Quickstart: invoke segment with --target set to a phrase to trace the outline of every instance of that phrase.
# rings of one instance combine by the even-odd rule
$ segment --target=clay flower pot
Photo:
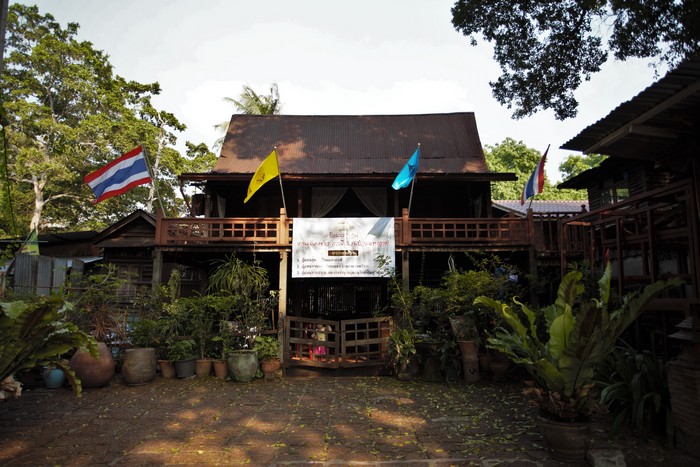
[[[115,373],[115,363],[111,352],[108,346],[102,342],[98,342],[99,358],[95,358],[87,351],[78,350],[73,356],[70,361],[70,366],[81,381],[83,388],[102,387],[111,381]]]

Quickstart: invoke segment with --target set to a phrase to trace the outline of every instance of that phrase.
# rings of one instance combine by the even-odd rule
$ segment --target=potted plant
[[[463,369],[463,373],[465,381],[471,383],[478,382],[480,378],[479,367],[478,352],[480,341],[480,337],[474,320],[470,314],[465,314],[461,315],[452,315],[449,319],[454,338],[459,348],[461,356]]]
[[[413,329],[405,328],[397,328],[389,335],[389,345],[388,352],[390,360],[393,366],[396,377],[400,380],[408,380],[417,375],[420,370],[416,356],[417,352],[416,345],[416,334]]]
[[[168,359],[174,365],[176,374],[178,378],[184,378],[194,376],[195,372],[196,354],[196,344],[194,340],[189,338],[179,338],[172,340],[169,346]]]
[[[256,336],[262,332],[277,303],[275,294],[269,291],[269,282],[266,270],[256,262],[249,264],[232,254],[225,259],[218,261],[210,277],[209,291],[221,300],[228,301],[231,306],[225,311],[230,314],[221,321],[221,331],[229,335],[239,337],[230,341],[236,346],[227,356],[229,372],[236,381],[243,382],[251,381],[255,377],[259,366],[257,354],[253,347]]]
[[[281,368],[280,353],[281,347],[279,341],[276,337],[262,335],[264,336],[259,336],[255,339],[254,348],[257,352],[259,361],[261,365],[261,369],[265,379],[273,379],[276,373]]]
[[[142,385],[151,382],[155,376],[157,363],[155,348],[160,333],[159,324],[156,320],[148,318],[141,318],[131,321],[127,329],[128,341],[131,347],[124,351],[124,357],[121,372],[123,382],[130,386]]]
[[[108,265],[103,273],[95,274],[86,277],[79,287],[76,287],[69,297],[70,305],[67,309],[67,318],[83,330],[92,334],[98,343],[99,356],[96,358],[84,351],[78,349],[70,359],[70,365],[81,380],[83,387],[101,387],[110,382],[115,373],[116,368],[115,355],[120,357],[122,347],[126,342],[126,332],[127,312],[117,304],[118,290],[125,281],[118,277],[116,268],[112,265]]]
[[[504,325],[487,340],[490,347],[504,353],[512,362],[525,368],[533,378],[525,392],[534,398],[532,403],[539,408],[539,422],[543,437],[554,459],[569,462],[577,462],[583,459],[587,450],[589,416],[600,408],[596,398],[595,383],[596,370],[616,345],[617,339],[653,299],[666,291],[683,283],[679,278],[657,282],[646,287],[640,293],[623,296],[617,309],[609,310],[612,268],[609,263],[598,283],[599,297],[587,298],[582,280],[583,274],[577,271],[569,272],[561,281],[555,303],[543,309],[544,321],[538,314],[516,299],[511,300],[521,309],[519,314],[508,305],[488,297],[478,297],[474,302],[487,306],[504,319]]]

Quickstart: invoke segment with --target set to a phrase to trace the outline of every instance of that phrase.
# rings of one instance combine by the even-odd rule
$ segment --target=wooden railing
[[[395,218],[395,242],[397,246],[431,246],[444,245],[481,246],[521,246],[533,244],[534,234],[531,218],[469,218],[455,219],[433,218],[410,218],[405,212],[402,218]],[[252,244],[283,247],[290,246],[293,233],[293,220],[285,216],[283,211],[279,218],[158,218],[156,229],[156,242],[157,246],[213,245],[221,242],[243,244]]]

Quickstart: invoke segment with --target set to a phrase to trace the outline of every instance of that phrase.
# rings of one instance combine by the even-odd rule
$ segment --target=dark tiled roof
[[[254,173],[263,159],[277,146],[280,172],[290,174],[396,174],[421,143],[420,173],[488,173],[473,113],[454,113],[449,114],[344,116],[315,116],[269,115],[258,116],[234,115],[231,120],[220,156],[214,169],[214,173]]]
[[[569,200],[545,201],[533,200],[531,206],[533,210],[533,214],[554,214],[558,215],[577,214],[581,212],[583,207],[588,210],[588,200]],[[530,201],[528,201],[522,206],[519,200],[515,201],[507,200],[492,200],[493,206],[507,212],[511,212],[524,217],[527,215],[527,210],[530,205]]]
[[[605,154],[614,157],[655,160],[687,148],[686,141],[692,141],[700,131],[700,57],[694,57],[685,61],[672,71],[630,100],[620,105],[604,118],[589,126],[572,139],[564,144],[561,148],[589,153]]]

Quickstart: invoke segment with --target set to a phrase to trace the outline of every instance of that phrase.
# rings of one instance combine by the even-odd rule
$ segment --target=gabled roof
[[[630,100],[620,105],[604,118],[586,128],[575,137],[560,147],[564,149],[636,159],[658,160],[674,153],[698,152],[694,142],[700,132],[700,55],[686,60],[675,69]]]
[[[114,246],[119,247],[145,247],[152,246],[155,241],[156,220],[155,216],[141,209],[137,210],[108,227],[99,233],[94,240],[94,245],[101,248]],[[147,235],[151,230],[154,232],[151,236]]]
[[[396,174],[421,143],[420,173],[443,173],[447,174],[488,173],[473,113],[452,113],[448,114],[341,116],[256,115],[233,115],[225,139],[214,173],[241,174],[253,174],[264,159],[276,146],[281,173],[288,174]]]

